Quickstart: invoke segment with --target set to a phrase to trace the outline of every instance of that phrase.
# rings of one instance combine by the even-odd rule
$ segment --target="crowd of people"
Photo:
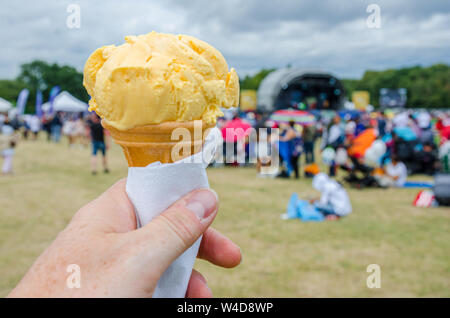
[[[83,114],[57,112],[53,114],[46,114],[41,118],[36,115],[27,114],[22,116],[4,114],[0,114],[0,148],[3,159],[2,170],[2,174],[6,175],[14,173],[13,166],[13,160],[16,146],[20,141],[37,140],[40,134],[44,133],[48,142],[61,143],[62,136],[65,136],[69,147],[76,147],[87,148],[90,142],[92,151],[91,162],[91,171],[93,175],[97,174],[97,156],[100,152],[102,156],[102,166],[105,173],[109,172],[106,153],[109,146],[109,135],[107,131],[103,129],[99,118],[95,113]]]
[[[227,127],[230,121],[244,121],[254,128],[255,136],[249,133],[239,140],[230,140],[235,145],[227,148],[246,153],[235,155],[235,162],[229,160],[225,163],[237,165],[238,157],[245,157],[247,165],[253,153],[258,153],[261,146],[260,128],[265,128],[273,136],[274,128],[278,128],[278,139],[268,137],[264,142],[279,155],[279,167],[277,176],[283,178],[293,177],[298,178],[302,175],[300,163],[304,161],[304,175],[312,176],[318,173],[320,169],[315,153],[321,153],[321,159],[328,168],[328,174],[333,178],[340,170],[346,174],[344,181],[358,187],[375,186],[403,186],[408,175],[418,173],[432,175],[439,171],[448,171],[448,162],[450,142],[450,114],[440,111],[417,111],[403,110],[398,112],[390,111],[361,112],[355,111],[339,111],[333,115],[317,113],[314,122],[302,126],[294,121],[277,122],[260,114],[248,113],[235,114],[232,119],[219,121],[219,128]],[[256,165],[260,169],[260,155]],[[226,145],[223,155],[230,158],[230,154],[225,154]],[[252,138],[257,141],[252,143]]]
[[[281,178],[312,176],[320,171],[317,153],[321,153],[321,159],[327,166],[329,176],[334,177],[340,170],[346,174],[344,181],[357,187],[378,186],[402,186],[408,174],[422,173],[431,175],[440,170],[448,170],[448,161],[450,145],[450,117],[448,113],[423,111],[375,112],[340,111],[332,115],[319,112],[315,114],[315,121],[307,124],[299,124],[294,120],[279,122],[259,113],[235,111],[231,116],[220,118],[216,126],[223,131],[223,154],[225,164],[238,165],[256,164],[259,172],[263,171],[272,162],[277,161],[276,169],[272,169],[271,173]],[[23,140],[36,140],[42,131],[49,142],[60,143],[63,135],[69,147],[87,147],[90,142],[92,151],[91,170],[93,174],[97,174],[97,155],[101,152],[103,172],[109,172],[106,153],[110,142],[108,132],[103,128],[96,113],[80,114],[57,112],[40,118],[35,115],[14,116],[10,117],[6,114],[0,114],[0,126],[2,137],[3,174],[12,173],[14,152],[21,135]],[[233,139],[227,138],[225,130],[228,127],[253,128],[253,133],[236,134]]]
[[[322,147],[334,150],[335,156],[330,163],[330,175],[335,176],[338,166],[349,174],[344,180],[357,187],[374,186],[403,186],[408,175],[418,173],[433,175],[437,172],[445,169],[445,163],[448,159],[443,158],[443,154],[439,155],[439,149],[443,149],[450,138],[450,117],[444,113],[433,114],[423,111],[415,112],[403,111],[396,114],[382,112],[364,113],[356,117],[349,116],[343,120],[337,115],[322,139]],[[337,155],[343,153],[341,157]]]
[[[317,112],[314,121],[307,124],[299,124],[294,120],[277,122],[270,117],[264,117],[260,114],[247,113],[235,114],[232,119],[218,121],[224,137],[224,157],[235,159],[224,163],[234,165],[247,165],[251,162],[252,154],[257,154],[256,166],[260,174],[283,178],[301,178],[301,163],[304,162],[303,175],[307,177],[313,177],[313,187],[322,194],[319,200],[307,200],[299,198],[296,193],[292,194],[287,211],[282,217],[286,219],[298,218],[304,221],[319,221],[339,218],[351,213],[352,207],[349,197],[342,184],[346,183],[359,189],[367,187],[406,187],[408,175],[418,173],[432,176],[439,172],[449,173],[450,153],[450,113],[441,111],[417,111],[407,110],[395,111],[389,110],[372,112],[344,111],[331,113]],[[234,139],[227,138],[225,127],[244,127],[246,122],[251,132]],[[275,169],[263,169],[271,166],[274,161],[278,163]],[[245,162],[239,161],[238,158],[245,158]],[[272,150],[261,151],[261,147]],[[262,138],[263,133],[269,138]],[[226,151],[232,149],[231,155]],[[320,154],[319,158],[314,154]]]

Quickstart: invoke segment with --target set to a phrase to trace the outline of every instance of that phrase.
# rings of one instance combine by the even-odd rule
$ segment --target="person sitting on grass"
[[[420,170],[421,172],[431,176],[432,175],[436,172],[437,160],[437,150],[434,144],[435,143],[428,142],[423,144],[423,149],[417,155],[417,157],[420,163]]]
[[[325,220],[336,220],[343,216],[347,215],[352,212],[352,208],[350,200],[346,191],[339,183],[331,179],[324,173],[319,173],[314,176],[312,186],[321,193],[320,199],[313,199],[309,200],[299,199],[297,193],[293,193],[289,201],[286,213],[281,215],[281,218],[285,220],[290,219],[300,219],[305,222],[312,221],[319,222]]]
[[[391,158],[391,162],[387,165],[385,171],[389,181],[387,186],[403,187],[406,181],[408,173],[407,172],[407,168],[405,164],[399,160],[398,156],[395,153]]]
[[[349,214],[352,212],[352,206],[348,195],[346,191],[341,184],[334,180],[330,178],[327,174],[323,173],[318,173],[313,179],[312,185],[315,189],[321,193],[320,199],[313,202],[316,209],[321,213],[328,219],[336,219]]]
[[[341,169],[348,172],[348,175],[343,179],[350,185],[358,189],[361,189],[369,187],[379,187],[381,186],[378,181],[374,176],[375,169],[369,166],[364,162],[364,158],[359,155],[355,155],[350,157],[351,165],[348,164],[339,166]]]

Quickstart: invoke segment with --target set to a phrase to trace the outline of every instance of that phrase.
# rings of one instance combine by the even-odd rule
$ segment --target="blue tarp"
[[[292,193],[287,209],[287,214],[289,219],[293,219],[298,218],[305,222],[310,221],[314,221],[319,222],[325,220],[325,218],[322,213],[318,212],[314,205],[310,204],[308,201],[299,199],[297,193]]]
[[[431,182],[416,182],[408,181],[402,186],[405,188],[431,188],[433,187],[433,183]]]

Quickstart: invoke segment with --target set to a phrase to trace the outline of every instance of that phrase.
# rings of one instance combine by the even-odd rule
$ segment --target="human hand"
[[[137,229],[134,208],[125,191],[126,180],[122,179],[99,197],[79,210],[68,225],[36,261],[15,289],[10,293],[9,297],[151,297],[160,277],[172,262],[187,249],[203,234],[198,256],[216,265],[228,268],[237,266],[241,260],[240,249],[230,240],[215,230],[209,227],[216,215],[218,205],[216,193],[206,189],[195,190],[183,197],[144,227]],[[201,274],[193,269],[185,297],[211,297],[212,293]],[[80,288],[69,288],[67,282],[69,275],[67,269],[70,264],[78,264],[80,271]]]

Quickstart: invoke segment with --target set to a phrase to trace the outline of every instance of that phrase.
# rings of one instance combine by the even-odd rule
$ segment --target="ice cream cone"
[[[144,167],[153,162],[170,163],[183,159],[201,151],[202,146],[208,133],[207,129],[212,128],[213,124],[206,124],[201,121],[179,122],[166,122],[159,124],[147,125],[123,131],[117,129],[111,126],[104,120],[102,120],[102,126],[109,131],[114,141],[122,147],[129,167]]]

